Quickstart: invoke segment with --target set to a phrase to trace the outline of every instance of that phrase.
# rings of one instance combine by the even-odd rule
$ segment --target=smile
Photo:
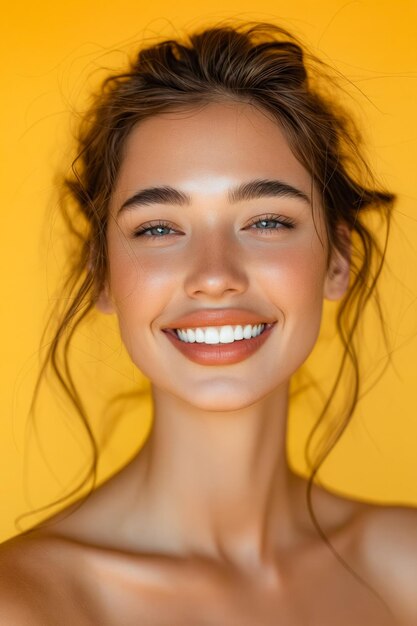
[[[164,334],[178,351],[190,360],[201,365],[225,365],[237,363],[248,358],[258,350],[268,339],[276,324],[268,323],[263,323],[255,325],[244,325],[190,328],[180,329],[164,329]]]
[[[261,324],[255,325],[228,325],[213,327],[204,327],[181,329],[176,329],[175,331],[179,339],[186,343],[201,343],[214,345],[217,344],[229,344],[238,341],[251,339],[261,334],[265,328],[265,324]]]

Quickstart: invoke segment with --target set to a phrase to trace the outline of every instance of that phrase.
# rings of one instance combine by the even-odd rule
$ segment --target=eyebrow
[[[240,201],[266,197],[288,197],[300,199],[310,205],[310,198],[301,190],[289,184],[278,180],[260,179],[243,183],[229,190],[228,195],[229,202],[236,203]],[[169,186],[159,186],[142,189],[138,191],[124,202],[118,211],[118,216],[125,210],[156,204],[167,204],[183,206],[191,204],[191,197],[183,192]]]

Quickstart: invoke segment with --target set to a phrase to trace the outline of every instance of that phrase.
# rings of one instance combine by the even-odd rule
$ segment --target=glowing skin
[[[119,319],[123,340],[134,362],[151,379],[156,393],[169,393],[190,405],[209,411],[237,410],[262,400],[281,385],[285,385],[313,348],[319,330],[325,286],[327,253],[326,240],[318,197],[314,197],[316,228],[311,207],[304,199],[285,197],[265,197],[231,204],[226,195],[233,186],[257,179],[281,180],[311,196],[311,178],[292,154],[284,137],[277,125],[247,105],[212,105],[199,112],[172,114],[151,119],[138,126],[127,141],[123,162],[111,206],[113,218],[109,224],[110,290]],[[243,307],[277,320],[275,330],[260,352],[232,367],[209,368],[190,362],[174,349],[161,329],[184,311],[212,307]],[[190,206],[158,205],[133,207],[117,216],[119,207],[138,190],[156,186],[170,186],[191,196]],[[294,228],[263,232],[247,228],[252,218],[273,213],[295,220]],[[182,235],[170,235],[152,240],[145,235],[135,239],[133,232],[146,222],[167,221]]]
[[[289,381],[314,347],[320,326],[324,298],[339,299],[348,287],[349,260],[328,251],[320,199],[307,171],[298,163],[277,123],[247,104],[224,103],[159,116],[139,124],[127,138],[118,179],[111,198],[108,231],[109,278],[96,306],[103,312],[117,314],[123,341],[134,363],[151,380],[155,422],[146,444],[130,462],[101,486],[81,505],[56,516],[50,526],[0,555],[0,579],[11,581],[12,606],[22,606],[21,586],[28,597],[24,618],[7,623],[138,624],[273,626],[309,624],[313,626],[392,625],[374,597],[343,569],[313,528],[305,500],[306,481],[292,472],[285,457]],[[415,591],[408,558],[385,558],[384,551],[392,538],[392,528],[415,528],[415,517],[375,514],[371,505],[340,497],[316,486],[313,491],[315,513],[337,552],[402,611],[415,603]],[[186,315],[204,310],[206,315],[236,309],[216,325],[228,326],[275,322],[256,351],[239,351],[216,365],[215,355],[234,349],[229,345],[205,347],[211,358],[180,350],[165,332]],[[231,192],[253,180],[278,181],[297,190],[290,195],[233,198]],[[135,207],[130,200],[139,191],[160,186],[172,188],[183,203],[153,203]],[[133,234],[160,221],[169,223],[168,236],[153,238]],[[292,222],[293,228],[273,224],[273,218]],[[405,580],[412,580],[413,589],[403,593]],[[386,575],[388,561],[396,576]],[[14,580],[23,581],[16,595]]]
[[[117,313],[123,340],[135,365],[151,380],[156,415],[151,437],[132,467],[136,488],[130,504],[129,536],[143,539],[152,530],[155,548],[206,553],[218,558],[224,554],[246,569],[273,563],[278,541],[297,535],[293,511],[297,480],[286,464],[285,439],[289,379],[310,353],[318,335],[324,297],[340,298],[347,286],[349,261],[337,257],[331,264],[339,270],[331,280],[327,271],[328,252],[319,197],[313,194],[310,175],[294,157],[280,128],[264,114],[245,104],[215,104],[196,111],[170,113],[147,120],[136,127],[127,140],[117,183],[111,201],[108,231],[109,280],[98,306],[104,311]],[[198,309],[246,309],[276,324],[259,350],[238,362],[215,366],[195,363],[174,346],[163,330],[182,316]],[[299,191],[297,196],[266,196],[233,202],[228,198],[232,190],[253,180],[277,180]],[[189,197],[189,204],[155,203],[121,209],[139,190],[168,186]],[[254,221],[274,215],[293,221],[293,229],[280,226],[271,232],[248,226]],[[169,223],[168,236],[158,238],[134,237],[136,232],[160,221]],[[181,484],[181,508],[176,502]],[[303,503],[303,521],[309,517]],[[143,525],[145,505],[147,522]]]

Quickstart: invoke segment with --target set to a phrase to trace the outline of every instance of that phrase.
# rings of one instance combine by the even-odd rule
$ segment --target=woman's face
[[[118,179],[111,199],[108,232],[109,275],[107,288],[97,305],[104,311],[117,312],[122,338],[133,361],[158,389],[206,410],[233,410],[251,405],[287,383],[312,350],[318,335],[324,296],[334,299],[341,296],[347,284],[339,267],[337,284],[327,274],[327,243],[322,208],[309,174],[293,155],[279,126],[263,113],[248,104],[209,104],[203,108],[159,115],[138,124],[127,139]],[[206,335],[205,327],[244,326],[263,321],[268,324],[258,339],[234,339],[233,343],[205,344],[219,339]],[[198,341],[186,343],[180,340],[173,328],[203,328]],[[234,337],[228,328],[220,337],[229,343]],[[187,314],[201,314],[201,319],[180,321]]]

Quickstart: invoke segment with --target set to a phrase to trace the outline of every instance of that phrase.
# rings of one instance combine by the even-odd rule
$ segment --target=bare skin
[[[277,123],[247,104],[223,103],[192,111],[165,114],[142,123],[130,134],[111,203],[108,233],[109,278],[97,306],[105,313],[117,314],[122,338],[134,363],[153,382],[154,422],[150,437],[138,455],[78,508],[73,506],[34,531],[3,544],[0,555],[0,617],[9,624],[224,626],[233,625],[331,626],[417,624],[417,513],[405,507],[380,507],[340,497],[315,485],[312,499],[318,519],[337,552],[374,590],[369,590],[342,565],[319,536],[309,516],[305,497],[306,481],[292,472],[285,455],[289,380],[313,349],[320,327],[323,298],[340,299],[349,284],[349,260],[328,250],[321,204],[307,171],[298,163]],[[258,351],[234,364],[206,365],[191,361],[169,341],[162,329],[188,312],[211,308],[248,310],[276,322],[270,336]],[[232,202],[229,191],[253,180],[279,180],[300,191],[300,196],[268,195]],[[167,185],[190,197],[188,203],[150,203],[119,212],[122,205],[139,190]],[[170,224],[160,230],[134,237],[139,226],[154,227],[159,219]],[[295,222],[291,230],[278,221],[280,215]],[[268,228],[255,228],[253,218],[268,221]]]

